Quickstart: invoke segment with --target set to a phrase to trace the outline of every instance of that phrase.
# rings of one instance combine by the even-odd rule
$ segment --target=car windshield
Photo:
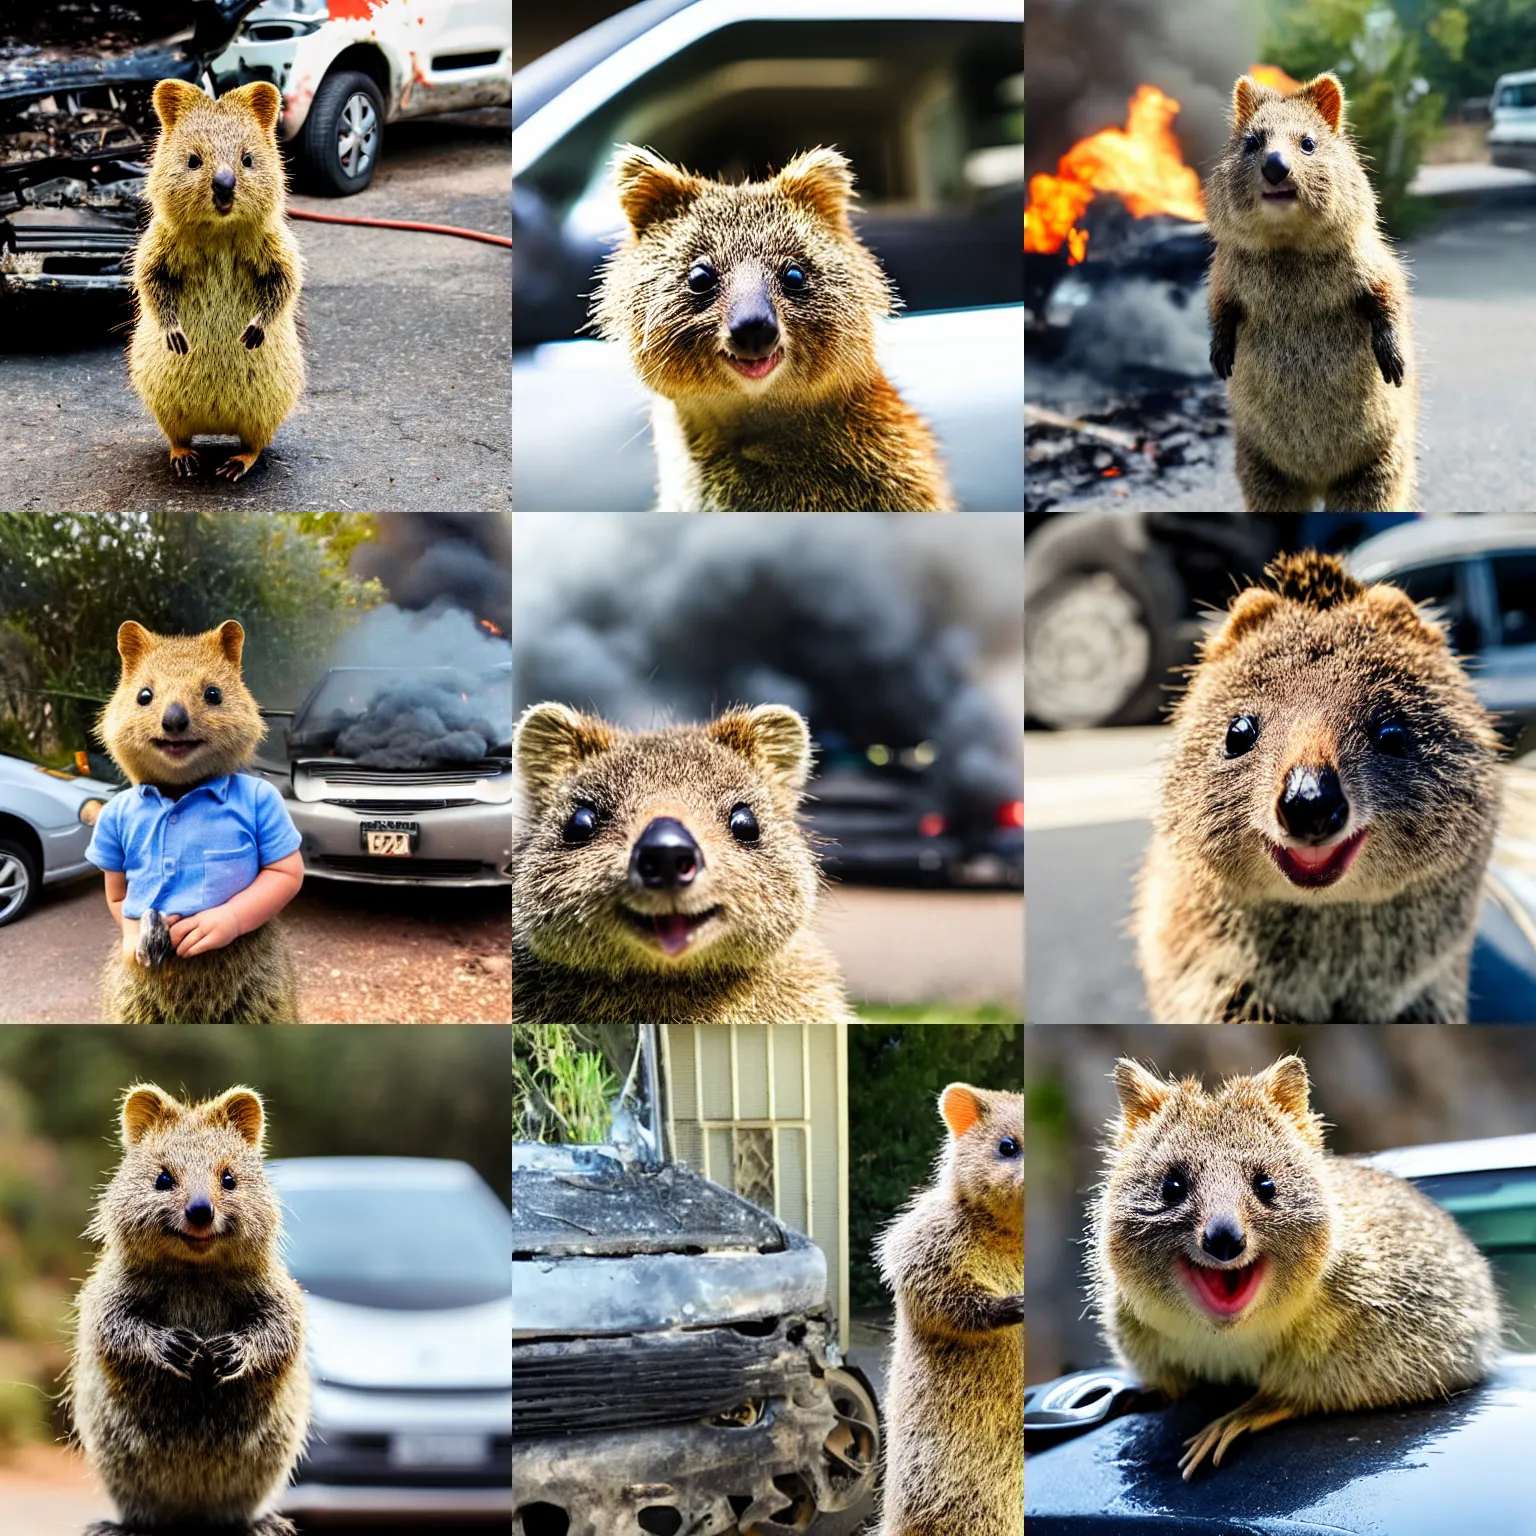
[[[507,1216],[491,1193],[476,1186],[323,1187],[283,1189],[288,1267],[300,1286],[316,1297],[362,1306],[400,1310],[442,1309],[483,1304],[510,1295],[510,1236]]]
[[[1475,1172],[1420,1178],[1414,1181],[1420,1189],[1451,1213],[1490,1261],[1512,1326],[1524,1337],[1536,1336],[1536,1233],[1536,1169],[1523,1169]]]
[[[296,715],[289,736],[289,753],[296,757],[336,756],[377,768],[417,769],[437,763],[478,762],[488,757],[510,756],[511,724],[510,664],[478,669],[455,668],[341,667],[330,669]]]

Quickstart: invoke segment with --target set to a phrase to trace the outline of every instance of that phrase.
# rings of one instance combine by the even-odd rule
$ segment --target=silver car
[[[304,1290],[312,1390],[312,1431],[308,1450],[280,1507],[313,1521],[333,1517],[511,1515],[511,1222],[509,1212],[475,1171],[463,1162],[422,1158],[320,1157],[273,1161],[267,1171],[284,1204],[288,1269]]]
[[[97,818],[107,799],[118,791],[114,784],[0,755],[0,927],[17,920],[29,910],[44,885],[96,872],[83,856]]]

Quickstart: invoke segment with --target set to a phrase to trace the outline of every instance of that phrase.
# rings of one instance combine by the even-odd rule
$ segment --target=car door
[[[397,116],[407,117],[485,105],[499,105],[510,100],[511,7],[506,0],[426,0],[412,7],[411,20],[420,22],[410,39],[414,88],[404,93]]]
[[[1483,656],[1478,688],[1488,708],[1505,716],[1511,730],[1536,723],[1536,549],[1493,553],[1486,562],[1491,583],[1494,632]]]

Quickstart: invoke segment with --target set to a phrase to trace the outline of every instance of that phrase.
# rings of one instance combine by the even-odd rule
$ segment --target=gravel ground
[[[232,487],[210,476],[180,482],[171,473],[164,439],[127,383],[123,354],[126,310],[53,297],[29,305],[0,324],[0,510],[84,511],[227,507],[303,510],[465,511],[509,506],[510,250],[482,243],[421,233],[294,222],[307,270],[303,302],[309,383],[305,394],[254,472]],[[327,213],[441,223],[506,235],[510,229],[510,116],[503,108],[391,125],[374,185],[351,199],[293,196],[292,207]]]
[[[307,1023],[505,1023],[511,1014],[510,919],[508,894],[497,890],[385,889],[311,879],[284,914],[300,969],[302,1019]],[[0,1023],[79,1023],[99,1020],[96,978],[116,931],[95,877],[45,891],[38,905],[23,921],[0,930],[0,972],[7,980],[0,998]]]

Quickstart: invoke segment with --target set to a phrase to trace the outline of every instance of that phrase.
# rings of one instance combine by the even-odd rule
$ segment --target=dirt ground
[[[308,1023],[501,1023],[510,1021],[511,1002],[509,895],[497,890],[393,889],[311,879],[284,913],[302,977],[301,1016]],[[37,907],[20,922],[0,930],[0,972],[7,980],[0,992],[0,1023],[75,1023],[99,1021],[96,977],[116,931],[95,877],[45,890]]]
[[[57,511],[132,511],[146,508],[453,511],[507,508],[510,498],[510,250],[485,243],[415,232],[296,222],[291,226],[305,257],[306,392],[254,472],[233,486],[205,475],[185,482],[171,475],[165,441],[127,382],[123,352],[130,309],[53,295],[15,307],[0,324],[0,508]],[[510,233],[510,115],[503,108],[390,125],[375,181],[363,194],[341,199],[295,195],[290,206],[323,213],[447,224],[503,235]]]

